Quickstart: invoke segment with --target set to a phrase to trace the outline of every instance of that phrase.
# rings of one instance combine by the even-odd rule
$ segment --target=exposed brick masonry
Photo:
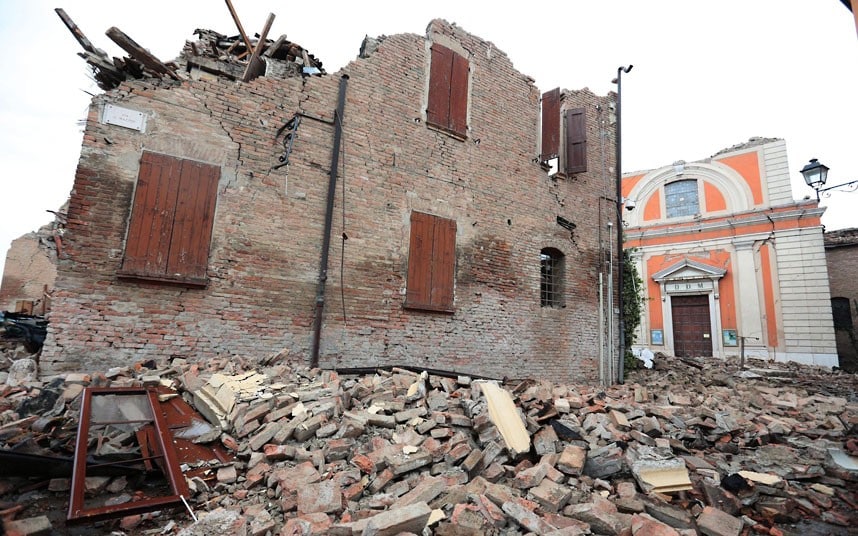
[[[564,107],[587,107],[589,171],[567,178],[552,178],[536,163],[540,91],[493,45],[438,19],[427,30],[428,40],[443,35],[470,53],[469,131],[465,141],[425,126],[426,78],[430,69],[427,38],[411,34],[386,37],[372,56],[352,62],[336,75],[298,79],[259,78],[247,84],[220,79],[155,85],[137,80],[93,99],[70,204],[65,254],[60,263],[50,334],[41,361],[46,370],[98,367],[169,354],[201,359],[220,355],[262,357],[284,349],[295,359],[308,359],[334,126],[308,117],[301,121],[287,167],[273,170],[284,150],[276,131],[297,112],[328,121],[333,120],[340,74],[349,74],[339,180],[336,193],[321,350],[323,367],[404,364],[493,376],[595,379],[598,353],[598,274],[604,258],[600,228],[612,218],[613,136],[607,116],[608,99],[585,91],[564,94]],[[143,149],[222,166],[208,271],[209,285],[203,289],[118,279],[135,182]],[[457,221],[454,315],[403,309],[409,242],[409,216],[414,209]],[[540,249],[553,246],[565,255],[565,309],[540,308]],[[146,133],[100,123],[100,109],[108,101],[147,114]],[[556,224],[557,215],[577,224],[573,234]]]

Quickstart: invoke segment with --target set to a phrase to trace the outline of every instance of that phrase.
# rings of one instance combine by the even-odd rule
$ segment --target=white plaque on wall
[[[106,104],[104,108],[102,119],[103,123],[120,126],[142,132],[145,130],[146,117],[144,113],[110,104]]]

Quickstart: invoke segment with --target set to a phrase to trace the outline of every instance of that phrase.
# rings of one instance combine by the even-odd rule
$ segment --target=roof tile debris
[[[198,365],[179,358],[86,374],[78,373],[43,381],[9,371],[0,374],[0,447],[4,456],[27,453],[49,460],[72,455],[83,388],[144,386],[160,389],[161,399],[188,402],[209,421],[170,430],[209,449],[184,458],[182,468],[191,490],[186,509],[129,515],[103,523],[130,533],[233,534],[421,534],[427,527],[435,534],[765,534],[847,534],[858,522],[858,397],[854,375],[794,365],[764,364],[761,369],[741,370],[733,362],[680,359],[658,356],[653,370],[631,371],[626,384],[607,388],[529,381],[504,386],[454,375],[418,374],[402,368],[350,375],[265,361],[256,365],[239,359],[217,359]],[[69,496],[68,476],[7,474],[0,481],[0,510],[6,509],[7,530],[25,522],[62,531],[64,522],[55,511]],[[95,503],[146,498],[138,470],[87,479],[89,500]],[[104,429],[90,437],[90,450],[114,456],[139,455],[134,431]],[[531,441],[526,451],[520,452],[523,434]],[[158,462],[145,474],[158,473]],[[233,455],[205,455],[218,450]]]

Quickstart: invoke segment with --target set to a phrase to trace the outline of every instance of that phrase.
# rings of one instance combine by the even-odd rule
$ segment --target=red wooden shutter
[[[567,174],[578,173],[587,171],[587,146],[586,123],[586,116],[584,108],[571,109],[566,111],[566,164],[565,168]]]
[[[560,91],[558,87],[542,95],[542,152],[539,158],[544,161],[557,157],[559,150],[560,126]]]
[[[441,311],[452,311],[454,301],[455,245],[456,225],[455,221],[418,212],[411,212],[411,228],[406,297],[406,308]]]
[[[141,161],[122,269],[125,272],[137,275],[155,275],[164,273],[166,266],[177,195],[181,163],[177,159],[144,151]]]
[[[445,46],[435,43],[431,47],[431,57],[428,104],[427,109],[427,123],[461,136],[467,135],[468,78],[469,64],[468,60]]]
[[[454,53],[448,48],[436,43],[431,46],[431,58],[428,105],[427,110],[427,122],[432,125],[448,129],[450,105],[450,93],[453,59]]]
[[[175,280],[191,283],[201,283],[205,281],[220,171],[219,167],[144,151],[141,161],[121,272],[125,275],[147,278]]]
[[[457,54],[453,53],[451,81],[449,103],[450,101],[450,111],[448,127],[451,131],[464,137],[467,133],[468,80],[468,60]]]
[[[433,232],[434,226],[433,217],[427,214],[416,212],[411,213],[411,233],[410,240],[406,297],[406,305],[411,308],[428,307],[431,303],[431,271],[433,244]]]
[[[182,169],[169,258],[166,271],[167,275],[197,279],[205,279],[208,262],[208,258],[220,171],[219,167],[198,162],[184,161]]]
[[[454,289],[456,224],[454,220],[435,218],[432,279],[431,304],[433,309],[451,311],[453,307]]]

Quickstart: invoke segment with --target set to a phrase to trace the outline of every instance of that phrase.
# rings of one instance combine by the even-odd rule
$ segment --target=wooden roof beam
[[[106,35],[127,52],[133,58],[155,73],[161,74],[165,74],[176,80],[181,80],[176,72],[162,62],[148,51],[142,47],[122,31],[114,26],[107,30]]]

